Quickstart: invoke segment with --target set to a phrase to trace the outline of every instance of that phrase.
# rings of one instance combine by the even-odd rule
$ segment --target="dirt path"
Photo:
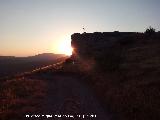
[[[52,115],[53,118],[53,115],[55,120],[65,120],[66,118],[65,114],[66,115],[72,115],[66,120],[80,120],[78,119],[83,120],[109,120],[109,116],[107,115],[103,109],[103,108],[99,103],[93,92],[83,83],[81,81],[80,77],[73,75],[54,75],[47,78],[48,90],[45,100],[44,105],[45,114]],[[61,117],[55,117],[57,114],[61,115]]]

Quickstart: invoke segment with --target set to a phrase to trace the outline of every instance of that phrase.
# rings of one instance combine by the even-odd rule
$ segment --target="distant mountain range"
[[[33,61],[38,61],[49,60],[53,60],[63,57],[67,56],[63,54],[46,53],[41,53],[43,54],[39,54],[34,56],[22,57],[8,56],[0,56],[0,59],[1,61],[6,60],[16,60],[14,59],[18,60],[22,60]]]
[[[37,61],[42,60],[53,60],[63,57],[67,56],[63,54],[59,54],[47,53],[42,53],[44,54],[39,54],[34,56],[30,56],[26,58],[33,60],[39,60]]]
[[[38,68],[52,64],[53,64],[61,60],[62,59],[66,59],[67,56],[63,54],[44,53],[43,54],[39,54],[34,56],[22,57],[6,56],[0,56],[0,77],[6,76],[13,75],[17,73],[20,73],[32,70],[36,68]]]

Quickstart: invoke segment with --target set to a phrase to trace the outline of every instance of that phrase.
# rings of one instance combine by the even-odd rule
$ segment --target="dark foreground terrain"
[[[26,74],[22,74],[21,76],[14,76],[8,79],[1,79],[0,90],[0,119],[5,120],[37,119],[49,119],[66,120],[64,119],[72,120],[74,116],[75,120],[83,119],[88,120],[160,120],[160,54],[160,34],[158,33],[150,34],[132,33],[128,35],[121,33],[122,35],[114,37],[115,33],[104,33],[108,35],[104,37],[102,33],[90,34],[84,34],[78,34],[80,37],[80,41],[75,41],[79,38],[74,37],[73,40],[72,45],[75,49],[74,54],[69,58],[58,63],[32,71]],[[66,114],[72,115],[66,118]],[[108,34],[112,34],[109,38]],[[98,42],[103,38],[103,41]]]
[[[92,90],[88,85],[84,83],[84,76],[78,74],[65,71],[64,72],[63,63],[58,63],[45,70],[40,70],[34,73],[28,75],[24,75],[23,77],[3,81],[0,87],[1,87],[0,95],[1,99],[0,113],[0,117],[2,120],[6,120],[29,119],[47,119],[47,115],[51,116],[48,118],[57,120],[60,119],[67,119],[66,115],[71,115],[69,119],[73,119],[78,120],[82,119],[91,120],[89,119],[98,120],[109,120],[111,116],[105,110],[103,106]],[[26,117],[27,114],[30,117]],[[58,117],[56,115],[62,115]]]

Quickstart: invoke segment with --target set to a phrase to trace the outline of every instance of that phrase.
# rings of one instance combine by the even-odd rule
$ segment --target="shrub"
[[[156,30],[152,27],[150,25],[150,27],[146,29],[145,34],[149,35],[153,35],[154,34]]]

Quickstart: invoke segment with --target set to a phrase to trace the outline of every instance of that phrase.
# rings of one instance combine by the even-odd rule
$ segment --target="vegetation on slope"
[[[43,98],[44,98],[46,90],[45,87],[46,87],[45,82],[41,80],[21,78],[16,78],[16,79],[4,81],[1,82],[0,87],[0,104],[1,102],[0,109],[0,119],[3,120],[11,120],[24,119],[25,115],[28,113],[38,113],[41,111]]]
[[[145,34],[139,34],[135,36],[130,36],[124,37],[115,42],[115,43],[112,47],[104,49],[104,50],[101,54],[97,54],[90,59],[87,58],[82,60],[78,59],[76,67],[79,66],[79,71],[83,71],[86,76],[89,76],[88,83],[94,89],[105,105],[107,109],[109,109],[114,115],[114,119],[121,120],[155,120],[160,119],[160,86],[160,58],[159,54],[160,50],[160,34],[154,32],[154,29],[149,28]],[[86,69],[89,65],[91,69]],[[95,64],[89,64],[93,62]]]

